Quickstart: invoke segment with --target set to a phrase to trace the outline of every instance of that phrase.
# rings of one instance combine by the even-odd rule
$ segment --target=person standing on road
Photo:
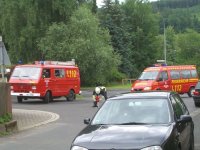
[[[99,96],[103,96],[106,101],[107,99],[107,94],[106,87],[102,86],[98,86],[94,88],[96,89],[93,91],[93,107],[98,107],[98,105],[97,105],[100,100],[101,97]]]

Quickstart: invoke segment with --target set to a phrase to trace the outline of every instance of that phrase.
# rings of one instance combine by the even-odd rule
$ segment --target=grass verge
[[[125,89],[123,90],[127,89],[129,89],[127,90],[131,89],[131,84],[123,84],[125,85],[121,84],[110,84],[106,86],[105,87],[109,90],[121,89]],[[93,87],[81,87],[81,90],[92,90],[96,87],[95,86]]]
[[[9,113],[5,113],[7,114],[0,116],[0,124],[1,124],[11,121],[12,117],[13,116]]]

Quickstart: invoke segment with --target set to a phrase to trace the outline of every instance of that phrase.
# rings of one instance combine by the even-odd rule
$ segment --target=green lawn
[[[110,90],[115,89],[131,89],[131,84],[123,84],[125,85],[121,84],[113,84],[105,86],[106,88]],[[96,87],[95,86],[93,87],[81,87],[81,90],[92,90]]]

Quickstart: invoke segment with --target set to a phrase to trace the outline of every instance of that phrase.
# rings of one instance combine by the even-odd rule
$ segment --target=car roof
[[[63,65],[45,65],[31,64],[28,64],[24,65],[19,65],[15,67],[20,67],[18,68],[23,67],[29,67],[42,68],[77,68],[77,66]]]
[[[124,93],[117,95],[114,96],[109,98],[111,100],[117,99],[121,99],[136,98],[167,98],[171,95],[176,93],[175,92],[169,91],[143,91],[141,92],[134,92]]]

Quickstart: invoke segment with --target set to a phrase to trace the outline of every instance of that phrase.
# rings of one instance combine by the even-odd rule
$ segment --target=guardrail
[[[122,85],[128,84],[132,84],[135,80],[136,82],[136,79],[126,78],[127,79],[122,79]]]

